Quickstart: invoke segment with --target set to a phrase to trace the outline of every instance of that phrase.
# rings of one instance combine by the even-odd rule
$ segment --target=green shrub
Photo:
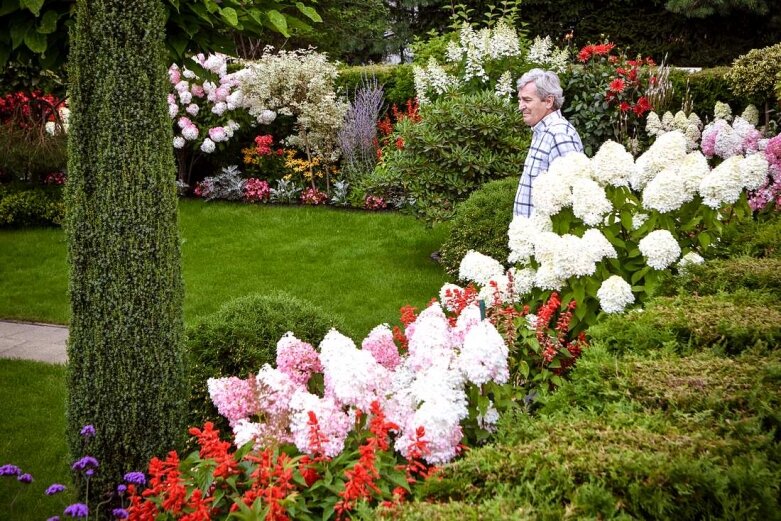
[[[734,94],[730,89],[726,76],[729,71],[729,67],[716,67],[690,73],[680,70],[673,69],[669,75],[674,89],[670,110],[674,113],[683,108],[684,98],[690,100],[692,111],[703,119],[712,119],[715,105],[717,101],[729,104],[733,111],[740,113],[750,101]]]
[[[490,92],[447,97],[421,107],[422,122],[414,123],[406,119],[397,124],[396,131],[403,144],[399,149],[394,138],[386,148],[384,157],[372,174],[366,177],[360,189],[364,193],[387,197],[389,191],[401,191],[413,200],[411,207],[416,215],[430,222],[452,218],[456,203],[465,199],[473,191],[487,181],[510,176],[517,177],[521,171],[530,140],[530,133],[514,103],[500,98]]]
[[[361,85],[363,77],[376,77],[380,86],[384,89],[384,106],[386,110],[395,104],[401,109],[408,99],[414,99],[416,96],[412,66],[407,64],[399,65],[377,65],[355,66],[340,68],[335,87],[352,98],[357,88]]]
[[[457,205],[448,238],[441,248],[441,262],[445,270],[453,277],[457,276],[460,263],[467,251],[474,250],[500,260],[506,260],[509,254],[507,231],[513,216],[513,203],[518,184],[518,176],[512,176],[499,180],[488,182],[473,192],[467,200]]]
[[[40,187],[34,188],[14,188],[0,189],[0,227],[7,226],[24,226],[60,225],[64,217],[65,209],[60,188],[45,189]]]
[[[755,220],[742,220],[736,224],[725,227],[721,239],[715,246],[713,254],[721,258],[738,256],[761,257],[781,257],[781,212],[772,211],[765,214],[759,214]]]
[[[236,376],[245,377],[258,371],[266,362],[275,367],[277,342],[290,330],[295,336],[316,346],[332,327],[341,329],[341,320],[334,318],[312,304],[282,292],[267,295],[253,294],[237,298],[226,303],[219,310],[186,329],[186,342],[190,368],[190,416],[192,424],[201,424],[207,419],[218,422],[224,428],[226,424],[212,404],[207,391],[206,381],[212,377]]]
[[[583,354],[569,381],[545,401],[537,417],[519,413],[501,419],[496,444],[469,451],[464,458],[443,468],[435,478],[427,480],[418,493],[419,501],[401,507],[392,514],[399,519],[777,519],[781,501],[777,487],[781,474],[781,458],[777,449],[777,431],[780,421],[781,352],[749,353],[732,360],[705,353],[689,358],[670,357],[654,360],[617,360],[598,347]],[[465,506],[465,517],[458,509]]]
[[[738,96],[746,99],[758,105],[763,105],[767,101],[771,101],[774,97],[775,76],[781,71],[781,43],[773,45],[759,49],[754,49],[736,59],[726,76],[732,91]]]
[[[48,173],[64,171],[67,162],[67,139],[65,135],[61,134],[53,136],[47,134],[42,127],[23,128],[11,123],[0,125],[0,175],[4,174],[13,178],[28,181],[42,181]]]
[[[644,310],[608,317],[588,330],[594,340],[603,342],[616,352],[623,353],[629,352],[644,353],[664,348],[683,352],[706,348],[718,348],[730,353],[738,353],[755,346],[777,346],[781,341],[781,308],[773,296],[761,293],[744,291],[739,293],[699,296],[693,295],[680,295],[676,297],[659,297],[650,301]]]
[[[771,292],[781,295],[781,259],[775,258],[736,257],[722,260],[718,259],[699,265],[688,266],[683,274],[676,276],[670,276],[669,282],[661,285],[665,295],[670,296],[680,293],[686,293],[702,295],[709,295],[739,291],[744,289]]]

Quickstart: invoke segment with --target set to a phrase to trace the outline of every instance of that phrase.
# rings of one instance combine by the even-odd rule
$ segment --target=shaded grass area
[[[65,366],[27,361],[0,359],[0,414],[2,429],[0,440],[0,464],[15,464],[34,477],[32,484],[25,485],[10,477],[0,477],[0,520],[42,519],[61,514],[64,508],[75,500],[72,494],[69,467],[70,462],[65,441]],[[69,488],[63,493],[49,497],[43,493],[54,482],[64,484]]]
[[[733,359],[703,352],[691,357],[665,356],[653,360],[633,358],[618,359],[599,346],[586,353],[573,373],[573,380],[547,399],[536,417],[520,415],[503,418],[495,444],[474,450],[429,481],[420,492],[421,502],[412,504],[393,514],[394,518],[408,519],[780,519],[781,452],[779,446],[781,419],[781,352],[751,351]]]
[[[398,320],[398,308],[406,304],[424,306],[447,279],[444,271],[428,257],[442,244],[447,232],[444,226],[428,229],[411,217],[389,212],[371,213],[316,207],[256,206],[230,203],[183,200],[180,204],[180,229],[185,297],[185,319],[188,324],[217,310],[221,304],[233,298],[249,294],[283,290],[333,312],[344,319],[348,335],[359,338],[379,323]],[[0,230],[0,317],[45,322],[68,323],[66,248],[63,231],[56,229],[33,229],[29,230]]]

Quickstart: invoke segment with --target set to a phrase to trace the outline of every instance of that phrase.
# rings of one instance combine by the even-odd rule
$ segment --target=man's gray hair
[[[527,83],[534,83],[539,97],[543,100],[549,96],[554,96],[553,108],[557,110],[562,108],[564,101],[564,97],[558,76],[554,72],[536,68],[534,68],[522,75],[517,82],[517,88],[519,92]]]

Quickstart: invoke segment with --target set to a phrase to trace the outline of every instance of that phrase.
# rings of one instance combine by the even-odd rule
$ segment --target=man
[[[539,174],[548,170],[550,164],[555,158],[563,156],[571,152],[583,152],[583,146],[578,132],[562,115],[560,110],[563,104],[564,98],[559,79],[555,73],[533,68],[517,81],[519,105],[525,124],[532,127],[533,136],[514,202],[514,215],[529,217],[532,211],[532,188],[534,180]]]

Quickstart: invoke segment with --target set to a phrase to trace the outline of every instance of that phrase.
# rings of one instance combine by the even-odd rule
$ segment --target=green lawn
[[[190,324],[232,298],[250,293],[284,290],[342,316],[351,336],[361,337],[378,323],[398,320],[398,308],[405,304],[424,305],[436,294],[447,276],[429,257],[445,239],[447,231],[444,227],[428,229],[411,217],[389,212],[371,213],[320,207],[255,206],[243,204],[185,200],[180,203],[180,228],[185,296],[185,320]],[[66,248],[63,231],[59,229],[0,230],[0,317],[45,322],[68,323]]]

